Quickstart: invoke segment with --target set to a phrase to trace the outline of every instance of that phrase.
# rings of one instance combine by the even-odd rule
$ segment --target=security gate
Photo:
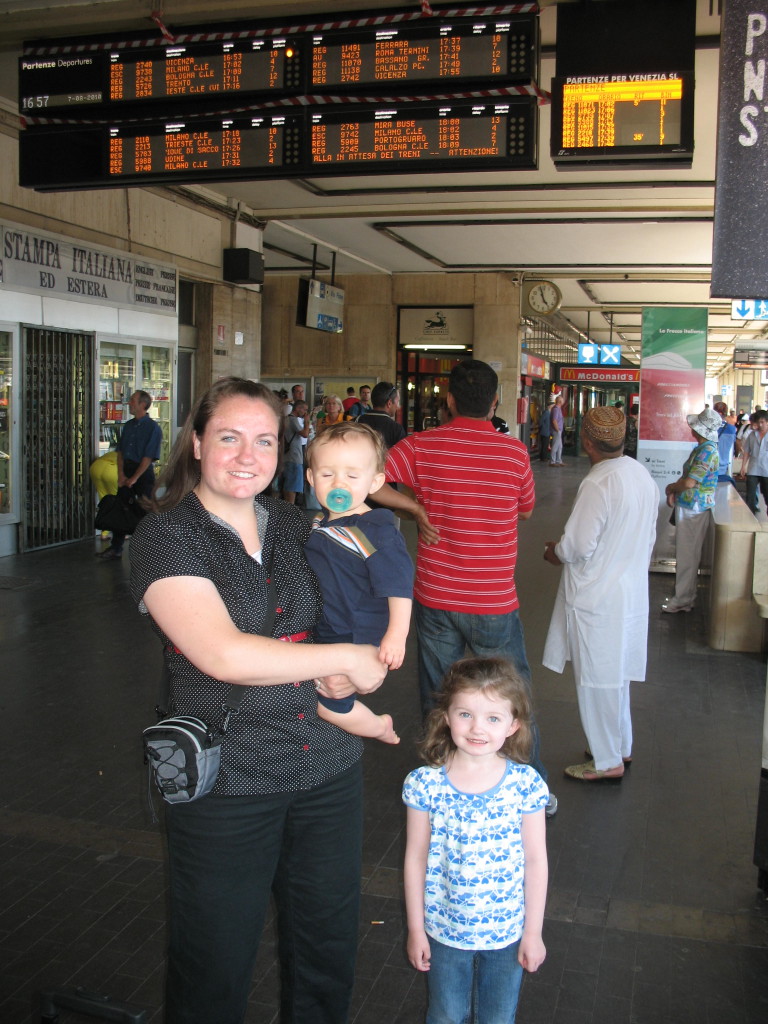
[[[93,500],[88,468],[92,460],[94,360],[94,335],[24,327],[22,341],[23,387],[23,426],[22,459],[24,478],[24,506],[19,542],[22,551],[50,546],[87,537],[93,530]]]

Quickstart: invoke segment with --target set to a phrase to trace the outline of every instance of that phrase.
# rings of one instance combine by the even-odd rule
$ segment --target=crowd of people
[[[490,364],[466,358],[451,370],[443,425],[407,436],[397,418],[400,390],[390,381],[324,401],[310,412],[301,384],[289,395],[237,377],[220,379],[196,402],[131,542],[131,594],[163,644],[172,711],[220,726],[231,686],[245,691],[222,742],[220,772],[209,795],[165,808],[171,906],[165,1019],[171,1024],[239,1024],[244,1018],[253,964],[271,895],[276,905],[281,977],[281,1020],[295,1024],[342,1024],[348,1017],[354,972],[360,886],[362,818],[361,737],[397,744],[397,723],[360,701],[402,665],[412,617],[424,729],[422,766],[405,779],[407,956],[414,969],[428,973],[428,1022],[514,1021],[523,971],[536,971],[546,956],[542,933],[547,884],[545,821],[557,812],[557,798],[548,787],[515,580],[519,524],[534,514],[535,490],[528,450],[496,415],[499,379]],[[637,436],[620,406],[597,406],[582,417],[580,443],[590,465],[559,540],[547,542],[543,559],[562,570],[542,663],[558,673],[572,663],[587,760],[564,768],[568,778],[587,784],[620,783],[632,760],[631,683],[645,679],[649,607],[647,571],[657,530],[658,487],[637,457]],[[722,415],[707,408],[687,419],[697,445],[667,492],[676,527],[678,567],[675,593],[663,611],[687,611],[695,601],[696,573],[718,475]],[[762,488],[766,412],[745,439],[728,430],[731,451],[744,450],[743,473]],[[553,466],[561,464],[562,398],[549,407]],[[411,517],[419,529],[414,568],[395,516]],[[125,458],[119,472],[135,484],[148,468]],[[319,510],[312,518],[296,505],[310,492]]]

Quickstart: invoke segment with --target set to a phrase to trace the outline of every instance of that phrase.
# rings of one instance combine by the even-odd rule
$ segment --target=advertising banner
[[[652,568],[663,571],[674,569],[674,529],[669,523],[670,511],[666,504],[665,486],[679,477],[684,462],[695,442],[686,421],[686,415],[702,410],[704,404],[707,334],[707,309],[692,307],[650,307],[643,309],[638,459],[651,474],[658,486],[660,506]]]

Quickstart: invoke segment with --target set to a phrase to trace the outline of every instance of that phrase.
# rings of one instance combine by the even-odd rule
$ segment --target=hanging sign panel
[[[19,63],[19,107],[24,116],[100,108],[107,116],[157,103],[180,111],[201,100],[257,97],[268,95],[306,95],[398,87],[438,84],[442,87],[472,84],[490,86],[534,81],[538,68],[538,18],[535,4],[479,5],[462,8],[436,8],[429,18],[412,9],[337,15],[327,22],[241,22],[185,28],[170,42],[163,39],[95,37],[27,44]]]
[[[720,53],[718,125],[713,254],[711,280],[711,296],[748,299],[765,294],[768,277],[768,248],[764,245],[768,226],[768,209],[762,200],[768,175],[768,96],[765,70],[768,57],[768,3],[764,0],[728,0],[723,13]]]
[[[516,96],[502,102],[396,103],[378,106],[346,105],[307,109],[265,110],[257,115],[209,119],[176,119],[172,121],[42,129],[20,133],[20,185],[42,190],[233,180],[371,172],[438,171],[461,169],[533,169],[536,165],[537,105],[534,97]]]
[[[2,241],[2,258],[0,262],[0,292],[4,289],[157,313],[175,317],[177,312],[177,272],[175,267],[161,264],[124,252],[84,243],[73,242],[71,238],[32,230],[27,226],[5,223],[0,225],[0,237]]]

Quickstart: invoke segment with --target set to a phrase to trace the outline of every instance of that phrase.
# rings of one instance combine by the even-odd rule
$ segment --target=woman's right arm
[[[379,661],[377,648],[367,645],[343,644],[318,645],[286,642],[240,631],[232,620],[213,583],[206,578],[193,576],[176,576],[158,579],[149,586],[143,596],[144,603],[153,620],[184,656],[201,671],[214,678],[236,685],[273,685],[337,674],[345,675],[357,692],[367,693],[379,688],[387,673],[387,667]]]

